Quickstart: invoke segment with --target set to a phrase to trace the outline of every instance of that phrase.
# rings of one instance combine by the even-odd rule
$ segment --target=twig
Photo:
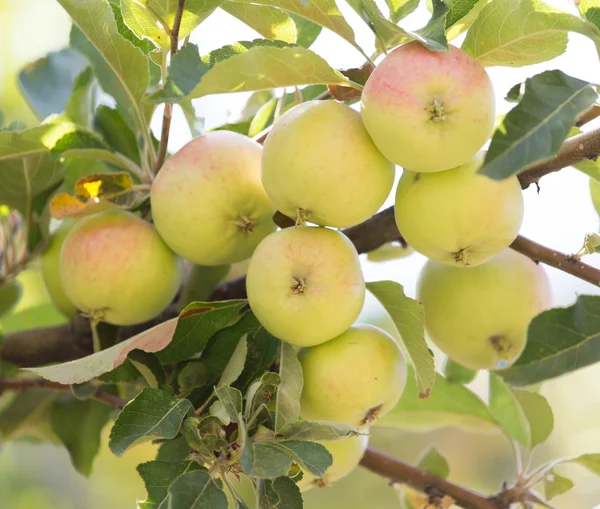
[[[575,124],[578,128],[589,122],[595,119],[600,116],[600,104],[594,104],[593,106],[578,116]]]
[[[521,173],[518,177],[522,188],[526,189],[533,183],[537,183],[543,176],[584,161],[597,159],[600,154],[600,128],[580,134],[566,140],[563,144],[557,155],[545,161],[536,164]]]
[[[361,466],[376,474],[386,478],[395,483],[405,484],[421,492],[432,495],[446,495],[454,499],[456,504],[464,509],[509,509],[511,504],[520,502],[523,496],[520,489],[506,489],[497,495],[489,497],[474,492],[401,461],[368,447],[361,461]]]
[[[37,389],[43,389],[67,392],[70,392],[71,388],[70,386],[42,379],[0,379],[0,394],[4,391],[10,390],[15,391],[21,391]],[[90,397],[96,400],[115,407],[121,409],[128,403],[128,401],[112,394],[102,391],[98,391]]]
[[[160,170],[165,160],[167,151],[172,117],[173,105],[165,102],[164,107],[163,119],[161,131],[161,135],[156,163],[154,169],[155,175]],[[178,0],[178,4],[174,19],[173,26],[170,35],[170,48],[171,58],[178,52],[179,34],[183,12],[186,0]]]

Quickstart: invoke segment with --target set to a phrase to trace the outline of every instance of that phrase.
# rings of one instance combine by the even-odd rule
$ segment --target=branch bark
[[[154,170],[155,174],[160,170],[165,160],[167,152],[172,116],[173,105],[165,102],[159,147],[156,163]],[[173,23],[170,35],[170,48],[171,58],[177,53],[179,42],[179,34],[185,3],[186,0],[178,0],[178,4]]]
[[[507,489],[492,497],[486,497],[478,493],[474,492],[408,464],[400,461],[374,449],[368,448],[361,461],[361,466],[380,476],[387,478],[392,482],[404,484],[431,496],[446,495],[454,499],[456,504],[464,509],[509,509],[512,504],[522,501],[521,489]]]

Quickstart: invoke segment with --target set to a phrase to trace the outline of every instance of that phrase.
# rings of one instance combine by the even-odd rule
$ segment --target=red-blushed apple
[[[341,228],[351,226],[364,221],[377,212],[391,191],[394,179],[394,166],[381,155],[366,132],[358,112],[346,105],[335,101],[309,101],[291,108],[276,121],[265,142],[262,164],[262,180],[268,195],[279,211],[289,216],[321,225]]]
[[[394,49],[379,64],[366,82],[361,98],[361,113],[366,128],[378,148],[389,160],[406,169],[419,172],[434,172],[456,167],[470,160],[489,138],[493,130],[495,115],[495,100],[491,82],[484,68],[468,54],[453,46],[446,52],[431,52],[418,42],[412,42]]]
[[[419,173],[404,171],[397,188],[395,204],[395,214],[398,227],[405,240],[417,251],[431,259],[444,263],[461,267],[473,267],[484,262],[511,244],[518,234],[522,222],[524,209],[522,191],[516,175],[501,181],[493,180],[477,172],[483,161],[484,154],[480,153],[470,162],[453,169],[434,173]]]
[[[452,359],[462,365],[474,369],[492,369],[505,366],[517,359],[526,345],[528,324],[538,314],[550,306],[551,294],[549,281],[542,267],[523,255],[511,249],[506,249],[485,263],[476,267],[464,269],[441,264],[431,260],[426,263],[419,277],[416,297],[422,302],[425,313],[425,326],[431,340]]]
[[[154,317],[166,308],[176,295],[182,280],[182,260],[167,247],[152,225],[132,213],[121,210],[111,210],[82,218],[74,225],[64,240],[59,262],[61,282],[66,295],[76,307],[94,319],[117,325],[130,325],[146,321]]]
[[[194,139],[169,158],[154,180],[151,191],[151,204],[154,223],[161,236],[170,248],[181,256],[199,265],[222,265],[236,262],[249,258],[259,242],[276,228],[272,218],[275,211],[262,186],[261,179],[261,146],[247,137],[231,131],[214,131]]]
[[[368,445],[369,437],[367,434],[369,430],[364,430],[362,434],[339,440],[318,442],[328,450],[332,457],[332,463],[320,479],[303,470],[303,477],[297,484],[302,491],[306,491],[314,487],[325,487],[344,477],[353,471],[358,465]]]
[[[67,317],[72,318],[76,313],[77,309],[75,306],[65,294],[60,278],[59,263],[60,254],[63,243],[66,237],[76,222],[75,219],[65,218],[61,223],[57,230],[51,236],[47,247],[40,259],[41,271],[45,286],[52,301],[57,308]]]
[[[274,336],[293,345],[302,346],[312,346],[328,341],[346,330],[358,316],[364,303],[365,285],[357,251],[345,235],[330,229],[314,227],[287,228],[269,235],[257,248],[248,267],[246,283],[249,304],[260,323]]]
[[[407,371],[404,357],[396,341],[388,334],[379,328],[369,325],[355,325],[337,337],[320,345],[300,350],[299,359],[303,369],[304,383],[301,398],[301,418],[309,420],[321,420],[339,422],[359,426],[369,425],[390,411],[398,401],[405,387]]]

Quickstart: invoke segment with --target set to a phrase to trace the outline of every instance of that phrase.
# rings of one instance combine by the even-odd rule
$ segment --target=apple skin
[[[301,418],[308,420],[321,420],[339,422],[357,426],[369,425],[390,411],[398,401],[405,387],[407,370],[403,355],[395,340],[388,334],[379,328],[369,325],[355,325],[337,337],[323,344],[314,347],[302,349],[298,355],[303,369],[304,383],[301,398]]]
[[[174,298],[182,281],[183,263],[165,244],[152,225],[132,213],[121,210],[112,210],[85,217],[79,220],[65,238],[59,260],[61,281],[66,295],[79,309],[102,321],[116,325],[130,325],[150,320],[166,308]]]
[[[420,253],[439,262],[462,267],[473,267],[484,262],[511,244],[518,234],[523,218],[523,199],[521,187],[516,176],[500,181],[493,180],[476,172],[483,162],[484,154],[480,153],[468,163],[447,171],[426,174],[404,171],[397,188],[395,204],[396,223],[405,240]]]
[[[426,263],[419,277],[417,288],[417,297],[424,305],[426,329],[431,340],[452,359],[462,365],[474,369],[491,369],[509,364],[518,358],[525,346],[528,327],[531,319],[551,305],[551,293],[549,281],[543,268],[524,256],[510,249],[506,249],[487,262],[477,267],[466,269],[457,268],[431,261]]]
[[[51,237],[48,245],[41,257],[41,271],[45,286],[52,301],[57,308],[66,316],[70,318],[74,317],[77,311],[76,307],[66,295],[60,278],[59,263],[61,249],[66,237],[76,223],[75,219],[66,218],[62,220],[61,224]]]
[[[261,240],[276,229],[272,217],[275,210],[262,186],[261,179],[261,161],[262,149],[259,144],[240,134],[228,131],[214,131],[194,139],[168,159],[154,180],[151,191],[151,202],[154,224],[167,245],[177,254],[199,265],[224,265],[248,259]]]
[[[352,226],[364,221],[376,213],[390,193],[394,180],[395,167],[382,156],[373,143],[363,125],[360,114],[345,104],[333,101],[307,101],[290,109],[277,120],[264,144],[262,178],[268,195],[279,211],[293,218],[298,217],[300,208],[305,219],[314,224],[339,228]]]
[[[273,335],[282,340],[296,346],[312,346],[328,341],[346,330],[358,316],[363,306],[365,295],[365,284],[357,252],[353,245],[345,235],[330,229],[314,227],[285,228],[270,235],[257,247],[248,267],[246,285],[249,304],[260,323]]]
[[[303,472],[303,477],[297,484],[301,491],[307,491],[314,487],[325,487],[344,477],[353,471],[358,465],[368,445],[369,437],[366,433],[339,440],[316,442],[322,445],[328,450],[332,457],[332,464],[326,471],[323,477],[319,479],[307,472]]]
[[[471,159],[490,137],[494,126],[495,114],[495,100],[492,84],[484,68],[468,54],[452,45],[448,52],[432,52],[417,42],[411,42],[394,49],[384,58],[367,80],[361,98],[361,113],[366,128],[376,145],[386,158],[403,168],[419,172],[434,172],[456,167]],[[433,110],[437,103],[437,115]]]

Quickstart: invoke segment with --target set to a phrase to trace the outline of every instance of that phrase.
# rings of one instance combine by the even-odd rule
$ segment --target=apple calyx
[[[365,416],[362,420],[361,422],[361,426],[364,425],[369,425],[376,421],[378,418],[381,410],[383,406],[384,405],[380,404],[368,410]]]
[[[471,248],[470,247],[466,247],[461,249],[453,254],[454,258],[456,262],[462,262],[465,267],[471,266],[470,265],[469,260]]]
[[[254,225],[255,221],[251,219],[246,216],[239,216],[235,222],[236,226],[243,232],[252,232],[253,230]]]
[[[442,121],[446,119],[446,116],[444,110],[444,104],[442,100],[434,99],[433,103],[428,109],[432,115],[429,120],[438,121]]]
[[[504,335],[494,335],[488,338],[493,347],[498,353],[500,358],[503,360],[510,360],[512,356],[510,354],[512,350],[513,346],[510,340]]]
[[[293,277],[293,282],[290,288],[291,289],[291,293],[295,295],[299,295],[303,294],[306,287],[306,283],[304,278]]]

